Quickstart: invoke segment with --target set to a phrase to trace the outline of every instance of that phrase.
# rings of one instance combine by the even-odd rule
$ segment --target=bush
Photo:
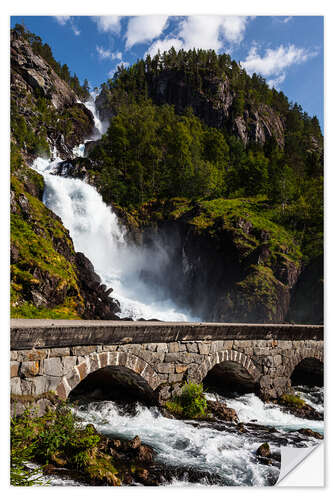
[[[203,393],[203,384],[196,384],[192,382],[188,382],[183,386],[182,391],[180,395],[175,397],[170,401],[166,402],[166,406],[169,411],[185,418],[198,418],[206,416],[207,402]]]
[[[79,426],[77,419],[69,408],[64,405],[59,405],[56,411],[49,411],[44,417],[34,417],[28,409],[23,416],[13,418],[11,422],[11,485],[27,485],[40,484],[39,478],[35,479],[37,470],[30,472],[26,470],[25,462],[38,462],[44,464],[52,463],[58,465],[67,465],[79,470],[90,464],[91,455],[101,439],[92,425],[87,425],[84,429]],[[39,467],[38,473],[43,472]]]

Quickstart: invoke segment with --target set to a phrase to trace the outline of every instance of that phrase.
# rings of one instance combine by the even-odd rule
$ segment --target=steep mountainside
[[[42,200],[44,186],[43,177],[27,166],[38,156],[49,157],[55,146],[63,159],[73,157],[72,148],[92,133],[94,125],[93,116],[84,105],[77,103],[78,97],[65,81],[61,78],[41,56],[35,54],[27,37],[13,30],[11,34],[11,245],[11,313],[13,317],[90,318],[112,319],[120,308],[109,296],[111,291],[102,285],[89,260],[82,254],[75,252],[71,238],[58,217],[45,207]]]
[[[117,206],[142,244],[150,246],[157,236],[169,248],[172,256],[170,269],[163,271],[169,287],[178,298],[204,319],[230,321],[273,321],[322,322],[322,271],[316,266],[318,273],[308,271],[322,255],[323,185],[323,140],[317,118],[310,118],[297,104],[290,103],[284,94],[268,87],[264,79],[255,75],[251,77],[226,55],[217,56],[211,51],[181,51],[177,53],[172,49],[167,53],[141,61],[129,68],[120,68],[112,80],[105,84],[97,101],[101,117],[111,119],[109,130],[101,140],[89,145],[87,159],[79,159],[66,165],[67,175],[83,177],[96,186],[106,202]],[[317,290],[318,296],[309,309],[310,290]],[[182,203],[173,198],[183,197]]]
[[[103,85],[97,103],[101,120],[110,119],[110,126],[101,139],[87,143],[85,158],[74,158],[72,148],[93,133],[93,116],[79,101],[86,91],[68,71],[54,60],[49,48],[34,35],[15,29],[12,33],[11,117],[12,311],[13,316],[112,318],[119,310],[85,256],[75,253],[71,239],[61,220],[42,204],[43,178],[26,166],[38,156],[50,157],[55,147],[64,161],[58,165],[58,174],[83,179],[96,187],[106,203],[110,204],[128,230],[127,239],[137,244],[137,250],[163,248],[168,257],[157,273],[156,268],[141,273],[140,279],[154,287],[158,283],[169,293],[173,300],[203,320],[242,322],[273,322],[290,321],[318,323],[323,321],[323,233],[323,138],[316,117],[311,118],[297,105],[289,102],[282,92],[270,89],[264,80],[256,75],[251,77],[225,54],[217,56],[213,51],[173,51],[141,61],[129,68],[120,68],[112,80]]]

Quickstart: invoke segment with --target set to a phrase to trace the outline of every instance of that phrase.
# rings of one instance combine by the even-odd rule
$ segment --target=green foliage
[[[284,394],[279,398],[279,402],[284,405],[287,406],[292,407],[301,408],[305,405],[305,401],[298,396],[299,395],[289,394]]]
[[[53,463],[57,464],[66,463],[71,467],[80,470],[90,463],[91,455],[101,439],[91,424],[83,428],[69,408],[63,404],[59,404],[55,411],[50,411],[42,417],[37,417],[28,409],[22,416],[12,418],[11,423],[11,485],[29,485],[40,484],[42,468],[37,468],[37,478],[33,479],[36,474],[36,469],[32,473],[26,470],[24,463],[28,461],[36,461],[43,464]]]
[[[11,419],[10,434],[11,441],[10,460],[10,484],[14,486],[31,486],[43,484],[41,480],[42,476],[42,469],[39,467],[35,469],[27,468],[25,464],[34,460],[35,444],[31,441],[32,433],[30,423],[30,411],[26,410],[19,420],[15,417]]]
[[[26,192],[22,184],[16,177],[12,176],[11,180],[12,202],[15,206],[15,213],[11,214],[10,224],[11,228],[11,247],[16,249],[17,255],[15,262],[11,262],[11,307],[12,317],[51,317],[58,318],[79,319],[78,311],[82,305],[82,299],[79,290],[76,272],[74,267],[70,260],[57,250],[57,246],[66,247],[74,255],[74,249],[72,243],[63,227],[61,222],[47,209],[41,201]],[[38,290],[41,275],[53,285],[53,296],[59,293],[59,303],[51,310],[44,307],[36,307],[31,304],[31,290]],[[21,209],[20,201],[24,196],[25,212]]]
[[[149,101],[145,101],[141,104],[132,104],[120,108],[118,114],[112,121],[108,131],[89,156],[97,165],[99,184],[104,197],[108,201],[112,200],[122,206],[135,207],[152,198],[159,197],[166,198],[178,195],[190,198],[219,196],[223,191],[223,176],[228,157],[228,147],[222,133],[218,130],[206,129],[198,118],[189,110],[182,117],[176,114],[173,107],[167,105],[160,107],[155,106]]]
[[[203,393],[203,384],[196,384],[192,382],[187,382],[183,387],[181,392],[179,396],[174,397],[171,401],[166,402],[166,406],[169,411],[185,418],[202,418],[206,416],[207,402]]]

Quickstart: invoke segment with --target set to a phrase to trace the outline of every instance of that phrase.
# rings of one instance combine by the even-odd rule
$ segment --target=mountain
[[[42,205],[43,179],[26,165],[38,156],[49,155],[55,146],[64,162],[58,165],[58,174],[80,178],[95,186],[107,204],[111,205],[128,232],[127,237],[139,249],[163,248],[169,257],[161,269],[143,273],[140,278],[152,286],[159,284],[181,305],[203,320],[242,322],[276,322],[291,321],[317,323],[323,322],[323,137],[316,117],[310,117],[296,104],[290,103],[284,94],[268,87],[264,79],[256,75],[250,76],[226,54],[217,55],[212,51],[171,51],[138,62],[130,68],[119,68],[113,79],[103,85],[96,102],[101,120],[110,120],[108,130],[99,140],[86,143],[86,158],[74,158],[72,148],[93,133],[92,114],[78,101],[83,98],[88,87],[79,85],[66,68],[55,62],[49,49],[34,35],[15,29],[12,34],[12,121],[12,218],[14,225],[12,231],[13,315],[71,315],[75,317],[111,317],[119,308],[107,295],[86,258],[75,253],[70,237],[58,218]],[[30,239],[37,245],[28,249],[25,242]]]
[[[82,104],[78,103],[79,97],[65,80],[61,78],[46,60],[38,53],[43,46],[36,36],[19,29],[11,31],[11,177],[10,192],[11,214],[11,317],[29,317],[114,319],[119,308],[118,304],[108,297],[112,290],[107,290],[101,283],[90,262],[83,254],[75,252],[73,244],[68,232],[59,218],[42,203],[44,187],[43,177],[29,167],[34,159],[39,156],[48,157],[56,147],[63,159],[73,158],[72,148],[93,132],[94,124],[92,113]],[[51,54],[50,62],[54,61]]]

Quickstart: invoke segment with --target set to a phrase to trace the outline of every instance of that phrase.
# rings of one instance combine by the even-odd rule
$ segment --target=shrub
[[[182,391],[179,396],[175,396],[172,400],[167,402],[166,405],[167,409],[172,412],[185,418],[198,418],[206,416],[207,403],[205,397],[203,393],[203,384],[196,384],[192,382],[188,382],[183,386]]]

